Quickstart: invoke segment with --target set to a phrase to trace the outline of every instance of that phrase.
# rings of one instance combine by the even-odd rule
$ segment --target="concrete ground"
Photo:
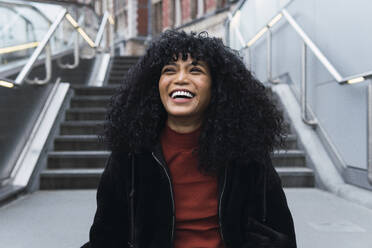
[[[79,190],[75,191],[39,191],[16,200],[0,208],[0,235],[1,247],[10,248],[70,248],[79,247],[88,240],[88,234],[95,210],[95,191],[89,190]],[[372,247],[372,210],[345,200],[323,191],[316,189],[286,189],[287,198],[295,223],[298,248],[368,248]]]

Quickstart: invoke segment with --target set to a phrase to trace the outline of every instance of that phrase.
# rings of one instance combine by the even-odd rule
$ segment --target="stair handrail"
[[[33,66],[37,59],[42,53],[42,52],[48,45],[54,33],[57,29],[65,17],[74,28],[84,39],[88,43],[90,47],[96,50],[99,50],[104,31],[107,26],[107,21],[112,25],[114,24],[114,20],[108,12],[105,12],[100,25],[95,41],[92,40],[79,25],[68,12],[66,8],[61,10],[56,19],[52,24],[47,32],[43,38],[39,43],[32,55],[14,81],[15,85],[21,85],[25,81]],[[42,84],[46,83],[50,80],[51,68],[51,53],[47,52],[46,55],[46,65],[45,63],[47,73],[46,78],[42,80],[37,79],[31,80],[27,80],[28,82],[33,83]],[[74,68],[74,65],[70,66],[66,66],[66,68]],[[75,45],[75,52],[76,50],[76,43]],[[76,39],[75,42],[79,42]]]
[[[74,58],[74,62],[71,64],[64,64],[62,63],[62,59],[63,57],[58,58],[57,60],[57,64],[60,68],[65,69],[74,69],[78,67],[80,62],[80,54],[79,39],[79,35],[76,31],[74,39],[74,53],[73,51]],[[78,23],[82,23],[85,19],[85,16],[81,16],[79,19]]]
[[[250,49],[267,31],[267,81],[273,84],[279,83],[279,81],[272,78],[272,35],[271,30],[279,21],[283,17],[301,38],[302,40],[302,52],[301,59],[302,63],[301,68],[301,91],[300,95],[301,101],[302,118],[303,122],[313,127],[317,127],[317,122],[315,118],[311,120],[307,118],[307,113],[306,109],[307,103],[307,48],[309,48],[322,64],[339,84],[350,84],[362,82],[369,78],[372,78],[372,71],[370,71],[346,77],[342,77],[341,75],[319,48],[306,33],[288,12],[286,8],[282,8],[274,18],[273,18],[262,28],[247,42],[244,39],[236,25],[231,25],[235,30],[242,46],[239,50],[247,49],[250,54]],[[231,14],[228,17],[230,22],[233,22],[233,18]],[[249,66],[251,70],[252,63],[250,61]],[[235,14],[240,14],[238,9]]]
[[[277,80],[273,80],[271,75],[272,63],[272,52],[271,54],[272,46],[271,44],[272,38],[271,28],[284,16],[287,21],[290,25],[302,39],[302,53],[301,57],[302,63],[301,74],[301,91],[300,95],[301,101],[301,113],[303,122],[313,127],[317,127],[318,123],[315,119],[311,120],[307,119],[306,111],[307,101],[307,47],[311,48],[310,49],[328,71],[339,84],[350,84],[359,83],[371,78],[372,78],[372,71],[369,71],[357,74],[351,76],[343,77],[341,75],[322,52],[301,27],[288,12],[285,7],[273,18],[249,41],[243,44],[244,39],[236,25],[231,25],[237,33],[242,47],[240,51],[246,48],[250,48],[253,44],[261,38],[267,30],[267,76],[268,82],[275,84],[280,82]],[[372,80],[368,80],[369,82],[367,89],[367,153],[368,179],[369,183],[372,184]],[[228,16],[228,21],[230,22],[234,19],[230,13]],[[239,8],[243,5],[241,4],[238,9],[234,11],[234,14],[239,14]]]
[[[367,87],[368,93],[367,104],[367,113],[368,111],[367,118],[367,136],[368,134],[367,141],[367,153],[368,175],[368,179],[370,184],[372,184],[372,80],[369,80],[368,89]]]
[[[372,71],[369,71],[345,77],[342,76],[332,64],[327,57],[323,54],[319,48],[306,33],[301,27],[294,19],[285,8],[284,8],[279,11],[279,13],[273,18],[262,28],[247,42],[245,40],[242,36],[240,30],[235,26],[232,27],[237,31],[239,40],[244,40],[244,45],[240,50],[251,47],[262,37],[265,32],[270,31],[277,24],[280,19],[284,16],[287,21],[296,32],[300,36],[307,47],[308,47],[338,83],[343,84],[347,83],[350,84],[360,82],[372,77]],[[231,13],[228,17],[231,22],[233,18]],[[235,14],[239,13],[237,9]]]
[[[35,50],[26,64],[22,69],[20,73],[17,76],[15,80],[15,84],[20,85],[21,85],[28,75],[37,59],[41,54],[44,49],[47,45],[50,39],[67,13],[67,9],[63,9],[58,15],[56,19],[51,26],[44,37]],[[47,52],[46,57],[51,56]],[[48,57],[45,61],[49,61]]]
[[[97,48],[99,46],[101,42],[103,37],[104,31],[106,27],[107,22],[110,22],[110,24],[114,24],[114,20],[113,20],[111,15],[106,11],[103,16],[100,27],[99,27],[96,38],[95,43],[94,43]]]

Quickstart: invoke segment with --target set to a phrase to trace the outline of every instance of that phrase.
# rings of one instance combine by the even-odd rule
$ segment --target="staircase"
[[[278,107],[284,114],[284,118],[288,128],[289,134],[286,140],[284,149],[274,149],[274,152],[271,154],[272,162],[282,181],[282,185],[285,187],[314,187],[315,183],[314,171],[306,166],[306,161],[305,156],[305,152],[299,148],[297,138],[294,132],[289,119],[279,100],[278,96],[273,92],[272,92],[271,88],[267,88],[269,95],[274,102]]]
[[[113,60],[107,86],[101,87],[73,86],[74,95],[70,103],[70,107],[65,114],[65,121],[60,124],[60,133],[54,138],[54,150],[48,153],[48,160],[47,169],[41,173],[40,182],[40,189],[96,189],[107,158],[110,154],[109,151],[105,151],[103,145],[99,142],[98,135],[102,133],[102,127],[106,112],[106,108],[111,96],[129,68],[139,59],[135,57],[116,57]],[[272,161],[281,178],[284,187],[314,187],[314,172],[306,166],[305,156],[304,152],[298,149],[296,134],[291,133],[288,137],[286,143],[286,150],[276,150],[272,155]],[[273,100],[278,102],[276,96],[271,93]]]
[[[54,149],[48,153],[47,168],[40,174],[40,189],[94,189],[96,188],[106,160],[110,153],[109,151],[105,151],[102,142],[99,141],[99,134],[102,134],[106,108],[112,96],[130,67],[137,62],[138,57],[114,57],[108,77],[107,85],[103,87],[93,87],[78,85],[72,85],[73,95],[69,107],[66,111],[64,121],[60,124],[59,133],[54,139]]]

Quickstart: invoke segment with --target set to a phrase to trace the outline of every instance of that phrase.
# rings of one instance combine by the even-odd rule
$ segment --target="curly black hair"
[[[151,150],[158,141],[167,119],[167,113],[161,102],[158,86],[162,68],[172,60],[176,60],[180,53],[186,61],[188,53],[194,60],[200,60],[206,62],[210,69],[212,81],[210,102],[206,110],[199,140],[199,146],[197,152],[200,170],[207,173],[214,173],[236,159],[247,160],[265,161],[269,153],[276,147],[283,147],[287,131],[284,124],[283,114],[274,104],[264,85],[254,78],[247,69],[237,52],[224,45],[221,39],[208,36],[206,32],[198,33],[168,30],[151,42],[144,56],[130,69],[117,93],[112,98],[106,120],[104,131],[104,137],[110,150],[115,151],[140,152],[144,150]]]

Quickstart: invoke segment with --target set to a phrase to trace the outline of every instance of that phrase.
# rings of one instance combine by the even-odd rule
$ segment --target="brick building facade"
[[[224,28],[223,24],[226,19],[232,3],[237,1],[227,0],[112,0],[112,13],[115,14],[119,29],[116,29],[115,32],[123,37],[127,40],[126,49],[128,54],[140,54],[143,52],[144,44],[149,38],[155,36],[163,31],[167,29],[182,29],[188,31],[202,31],[207,30],[211,35],[224,38]]]
[[[201,18],[207,14],[211,14],[227,7],[230,6],[230,2],[226,0],[152,0],[152,17],[154,20],[152,23],[153,27],[152,30],[152,34],[156,34],[166,29],[171,28],[176,28],[186,25],[191,22]]]

